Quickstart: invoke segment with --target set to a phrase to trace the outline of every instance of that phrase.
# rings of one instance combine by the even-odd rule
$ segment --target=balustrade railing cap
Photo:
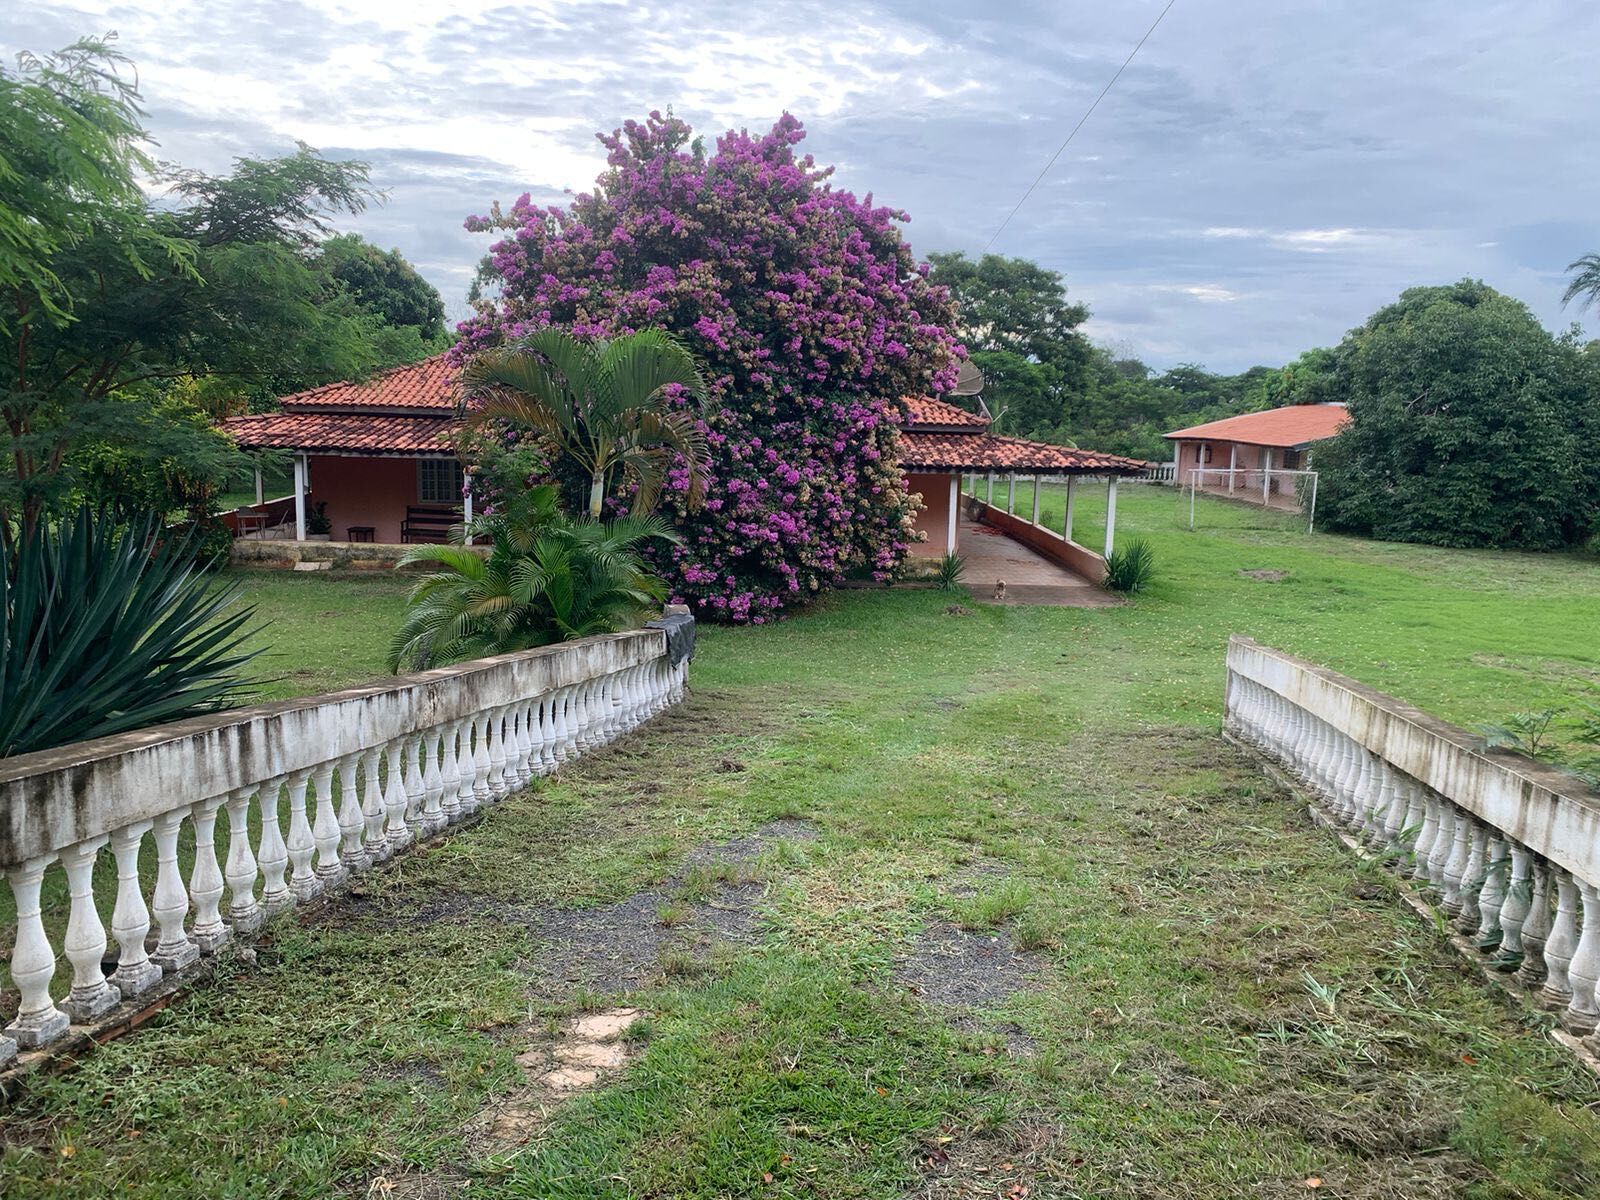
[[[1252,675],[1247,657],[1292,670],[1366,706],[1364,713],[1348,703],[1339,712],[1327,707],[1312,710],[1314,715],[1337,726],[1345,720],[1343,731],[1420,782],[1584,878],[1600,880],[1600,793],[1574,774],[1511,749],[1489,747],[1485,738],[1332,670],[1259,643],[1246,636],[1234,634],[1229,637],[1228,668],[1272,689],[1274,681]],[[1294,704],[1305,698],[1289,692],[1279,691]]]
[[[667,650],[667,630],[645,629],[595,637],[398,676],[321,695],[266,703],[0,759],[0,868],[177,807],[345,757],[438,724],[661,657]]]

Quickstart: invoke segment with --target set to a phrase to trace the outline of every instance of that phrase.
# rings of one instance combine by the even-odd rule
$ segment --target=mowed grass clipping
[[[1506,1000],[1397,900],[1392,876],[1352,859],[1216,733],[1226,633],[1237,630],[1329,662],[1462,722],[1582,693],[1600,570],[1583,558],[1511,559],[1524,578],[1512,589],[1442,551],[1396,551],[1259,527],[1220,503],[1211,529],[1181,529],[1173,493],[1123,491],[1124,520],[1155,541],[1162,573],[1148,597],[1110,611],[996,608],[926,591],[850,592],[772,629],[704,630],[688,705],[490,812],[485,821],[365,879],[340,905],[280,919],[250,964],[234,961],[147,1027],[45,1080],[4,1115],[0,1194],[79,1196],[353,1195],[614,1196],[1102,1196],[1581,1197],[1600,1193],[1600,1087],[1543,1034],[1549,1018]],[[628,1071],[557,1107],[518,1144],[486,1145],[479,1118],[528,1086],[514,1058],[571,1012],[624,999],[552,967],[542,929],[576,911],[594,916],[590,963],[628,954],[646,929],[660,952],[626,1000],[651,1014]],[[380,657],[404,581],[257,576],[245,581],[282,619],[365,607],[367,620],[339,625],[338,685]],[[730,870],[706,853],[770,827],[788,831]],[[749,914],[747,941],[704,935],[720,904]],[[646,889],[656,896],[633,927],[603,919]],[[983,990],[982,963],[1013,963],[1002,987]],[[299,643],[280,623],[274,644],[293,663]],[[973,987],[991,998],[971,1010],[947,1001]],[[1288,570],[1278,584],[1238,575],[1243,568]],[[1430,596],[1443,598],[1455,621],[1432,619]]]

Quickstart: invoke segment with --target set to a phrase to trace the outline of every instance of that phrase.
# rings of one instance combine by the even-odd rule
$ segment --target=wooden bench
[[[448,541],[451,527],[462,523],[462,513],[459,509],[435,507],[408,506],[405,520],[402,525],[402,543],[431,543]]]

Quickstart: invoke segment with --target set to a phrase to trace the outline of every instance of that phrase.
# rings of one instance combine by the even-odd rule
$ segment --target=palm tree
[[[651,573],[638,549],[651,540],[679,543],[680,537],[657,516],[632,516],[609,522],[575,521],[561,513],[554,486],[542,485],[512,499],[509,506],[474,520],[460,532],[493,542],[488,557],[462,545],[417,545],[403,555],[400,563],[431,562],[444,568],[421,579],[410,593],[406,617],[390,645],[389,669],[419,669],[635,627],[666,598],[666,585]]]
[[[706,394],[703,378],[690,352],[664,331],[649,330],[589,345],[562,330],[547,327],[519,341],[481,352],[460,374],[460,387],[470,429],[498,419],[549,437],[589,478],[588,514],[598,520],[613,472],[637,487],[629,508],[636,514],[652,512],[675,460],[686,460],[689,472],[688,502],[692,509],[702,501],[709,458],[706,442],[696,423],[697,413],[670,407],[666,390],[675,385],[700,403]]]
[[[1586,308],[1591,304],[1600,303],[1600,253],[1580,256],[1566,268],[1573,274],[1562,300],[1563,306],[1580,297],[1580,309]]]

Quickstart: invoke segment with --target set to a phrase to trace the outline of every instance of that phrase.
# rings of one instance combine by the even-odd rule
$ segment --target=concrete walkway
[[[1102,607],[1120,604],[1120,600],[1083,577],[1053,562],[995,529],[963,518],[958,529],[958,552],[965,560],[964,584],[977,601],[992,602],[997,579],[1006,582],[1005,604],[1074,607]]]

